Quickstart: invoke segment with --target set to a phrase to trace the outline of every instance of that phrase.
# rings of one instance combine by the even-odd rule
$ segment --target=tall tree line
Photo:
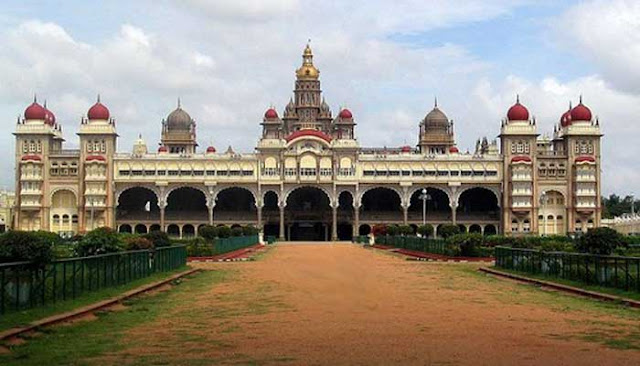
[[[612,194],[608,197],[602,197],[602,204],[603,210],[602,214],[603,218],[612,218],[627,213],[631,213],[632,209],[632,202],[634,205],[636,214],[640,209],[640,200],[635,200],[632,196],[628,195],[624,197],[619,196],[615,194]]]

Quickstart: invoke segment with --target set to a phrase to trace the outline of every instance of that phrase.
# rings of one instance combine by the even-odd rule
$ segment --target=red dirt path
[[[193,295],[194,300],[163,319],[133,329],[128,336],[145,344],[158,344],[163,346],[130,348],[125,351],[127,355],[148,354],[186,364],[185,358],[223,364],[339,365],[640,365],[639,349],[623,350],[606,347],[595,335],[608,333],[611,337],[633,337],[639,326],[637,310],[616,308],[589,300],[548,292],[476,273],[477,264],[409,262],[391,255],[346,244],[292,245],[280,244],[259,261],[240,263],[198,263],[196,267],[232,271],[226,281]]]

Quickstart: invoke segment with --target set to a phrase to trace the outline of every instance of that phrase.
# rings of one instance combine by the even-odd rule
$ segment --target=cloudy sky
[[[605,193],[640,194],[640,123],[636,120],[640,113],[640,2],[632,0],[586,1],[467,0],[333,1],[268,0],[207,1],[203,0],[71,1],[22,1],[4,2],[0,22],[0,118],[6,133],[0,134],[0,145],[4,156],[12,156],[14,123],[36,93],[52,110],[63,125],[68,148],[78,145],[75,135],[80,119],[99,93],[118,123],[119,149],[128,151],[139,132],[154,151],[158,143],[162,118],[175,108],[177,97],[198,124],[198,138],[202,147],[213,143],[219,150],[231,145],[238,151],[252,152],[260,132],[259,123],[266,108],[273,103],[280,113],[291,96],[296,68],[306,41],[310,39],[319,69],[325,98],[335,112],[342,106],[350,107],[358,124],[358,135],[361,146],[397,146],[416,143],[419,120],[432,108],[435,95],[441,108],[455,121],[457,142],[462,151],[472,149],[478,136],[496,137],[503,117],[517,94],[537,119],[540,133],[551,133],[561,114],[582,94],[585,102],[599,118],[604,133],[603,172]],[[3,174],[0,180],[1,187],[12,188],[12,174]],[[0,161],[0,170],[9,172],[15,167],[10,158]]]

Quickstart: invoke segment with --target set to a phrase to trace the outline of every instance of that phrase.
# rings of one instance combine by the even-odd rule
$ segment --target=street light
[[[431,196],[427,193],[427,189],[425,188],[424,187],[421,191],[421,195],[419,197],[423,202],[423,226],[426,225],[426,213],[427,201],[431,200]]]

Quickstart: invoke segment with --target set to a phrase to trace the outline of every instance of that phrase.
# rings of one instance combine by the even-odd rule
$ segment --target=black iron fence
[[[536,250],[504,247],[495,247],[496,267],[550,277],[581,282],[589,285],[593,285],[616,288],[628,291],[640,292],[640,257],[603,256],[579,253],[553,252],[544,252]]]
[[[415,236],[375,236],[375,244],[387,245],[399,248],[436,254],[446,254],[446,241],[441,239],[422,238]]]
[[[174,246],[170,247],[159,248],[154,251],[144,250],[123,252],[86,257],[57,260],[42,266],[37,266],[29,262],[21,262],[0,264],[0,314],[10,311],[26,309],[75,298],[84,293],[118,285],[122,285],[158,272],[168,271],[186,265],[186,250],[184,246]]]

